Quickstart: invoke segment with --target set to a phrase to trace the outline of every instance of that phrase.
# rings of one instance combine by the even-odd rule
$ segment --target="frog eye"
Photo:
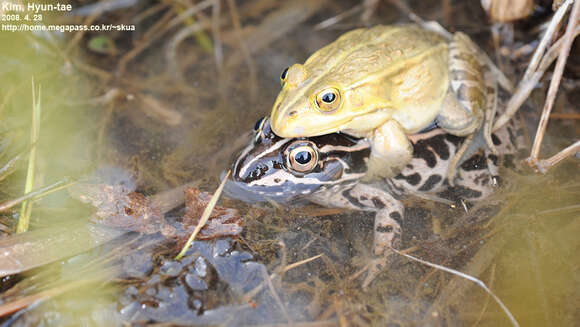
[[[316,165],[318,161],[318,156],[316,151],[310,146],[304,145],[295,148],[291,150],[288,156],[289,167],[294,170],[301,173],[311,171]]]
[[[257,131],[261,129],[265,119],[265,117],[260,117],[262,118],[259,118],[256,122],[254,126],[254,131]]]
[[[327,88],[318,93],[316,97],[316,104],[320,111],[325,112],[330,112],[336,110],[340,105],[341,100],[340,93],[336,88]]]
[[[286,67],[282,73],[280,77],[281,83],[282,84],[286,81],[287,75],[289,68],[290,67]]]

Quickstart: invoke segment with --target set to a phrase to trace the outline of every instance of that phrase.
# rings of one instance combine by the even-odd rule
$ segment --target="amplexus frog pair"
[[[291,66],[281,76],[283,88],[275,103],[271,116],[258,121],[251,142],[237,155],[226,191],[231,196],[248,201],[268,201],[287,202],[303,199],[326,206],[376,212],[374,228],[374,252],[378,256],[372,267],[380,268],[400,236],[404,209],[400,200],[409,194],[438,199],[444,191],[457,190],[468,200],[479,200],[491,193],[498,166],[497,150],[502,154],[515,152],[513,142],[515,133],[509,125],[497,131],[492,139],[491,129],[494,116],[496,83],[486,63],[487,59],[464,34],[457,33],[449,40],[439,34],[416,26],[379,26],[351,31],[317,52],[304,63]],[[474,151],[465,151],[471,145],[485,148],[484,155],[473,156]],[[366,284],[379,269],[373,269],[368,276]],[[472,142],[476,137],[486,142]]]

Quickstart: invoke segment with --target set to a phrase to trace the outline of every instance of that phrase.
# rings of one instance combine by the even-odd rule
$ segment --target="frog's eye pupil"
[[[336,99],[336,95],[334,93],[330,92],[326,93],[322,96],[322,101],[324,101],[326,103],[331,103]]]
[[[258,131],[260,128],[264,119],[264,117],[260,117],[262,118],[259,118],[256,122],[254,126],[254,131]]]
[[[280,77],[283,82],[286,79],[289,67],[288,67],[286,68],[285,68]]]
[[[312,157],[310,153],[306,151],[299,151],[295,156],[295,161],[299,163],[300,164],[304,165],[311,161]]]

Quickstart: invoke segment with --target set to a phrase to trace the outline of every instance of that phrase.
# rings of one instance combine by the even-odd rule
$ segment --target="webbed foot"
[[[388,262],[388,258],[384,256],[372,259],[362,268],[351,276],[349,279],[352,280],[357,279],[363,275],[365,275],[364,279],[361,285],[364,291],[368,290],[370,285],[374,280],[383,270],[387,266]]]
[[[401,203],[397,201],[389,201],[390,206],[378,211],[375,217],[374,230],[374,253],[376,257],[372,259],[360,270],[350,278],[354,280],[366,272],[366,275],[362,284],[364,290],[368,287],[376,277],[387,266],[389,257],[393,254],[392,246],[399,246],[401,238],[401,227],[404,209]]]

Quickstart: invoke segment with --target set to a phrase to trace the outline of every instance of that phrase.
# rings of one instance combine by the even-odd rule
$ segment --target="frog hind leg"
[[[477,133],[467,136],[450,163],[448,169],[447,176],[449,183],[453,186],[458,167],[467,159],[468,159],[481,149],[484,149],[490,173],[493,177],[498,173],[491,168],[496,166],[491,164],[489,151],[494,155],[499,154],[494,144],[491,136],[492,134],[493,122],[497,109],[497,84],[490,71],[486,71],[485,76],[487,95],[485,118],[482,128]]]
[[[402,230],[401,227],[404,211],[403,205],[395,199],[396,203],[392,202],[385,208],[380,210],[376,213],[374,224],[374,253],[376,257],[365,266],[362,270],[367,272],[362,284],[363,289],[368,289],[368,287],[376,277],[389,263],[390,256],[394,253],[393,248],[400,248]]]
[[[331,196],[331,205],[337,205],[354,209],[369,211],[375,211],[373,252],[376,258],[370,260],[360,271],[351,276],[352,280],[363,274],[367,274],[366,275],[361,286],[366,289],[379,273],[381,273],[388,264],[390,256],[394,253],[393,248],[400,246],[404,213],[404,205],[393,194],[385,190],[377,188],[367,184],[359,183],[351,189],[344,191],[340,194]],[[328,205],[328,201],[325,201],[325,205]]]
[[[372,211],[376,212],[374,228],[374,253],[377,255],[384,255],[390,247],[400,239],[402,222],[404,211],[404,205],[391,192],[363,183],[358,183],[351,188],[334,193],[323,193],[320,195],[315,193],[311,195],[310,201],[329,207],[333,207],[358,210],[361,211]]]
[[[396,120],[389,120],[373,132],[370,138],[371,144],[371,153],[368,164],[368,169],[364,179],[366,181],[394,177],[411,161],[413,153],[413,147],[409,139],[402,126]]]
[[[466,137],[461,147],[450,164],[447,177],[452,186],[457,167],[474,153],[481,148],[488,149],[493,153],[497,153],[491,138],[491,134],[497,103],[497,83],[492,73],[479,54],[481,50],[463,33],[454,33],[453,39],[450,43],[449,55],[450,77],[450,89],[444,101],[443,107],[437,119],[438,125],[451,134]],[[475,134],[483,136],[484,143],[473,141],[479,139]]]
[[[404,214],[404,207],[400,200],[393,194],[398,194],[363,183],[358,183],[351,188],[344,190],[342,189],[336,192],[328,193],[328,190],[319,194],[311,194],[310,201],[321,204],[328,207],[335,207],[366,211],[372,211],[376,212],[374,224],[374,235],[373,250],[375,257],[368,262],[361,270],[351,276],[351,279],[355,279],[364,274],[366,275],[362,285],[365,289],[374,279],[388,264],[389,258],[394,252],[391,248],[400,246],[403,220]]]

